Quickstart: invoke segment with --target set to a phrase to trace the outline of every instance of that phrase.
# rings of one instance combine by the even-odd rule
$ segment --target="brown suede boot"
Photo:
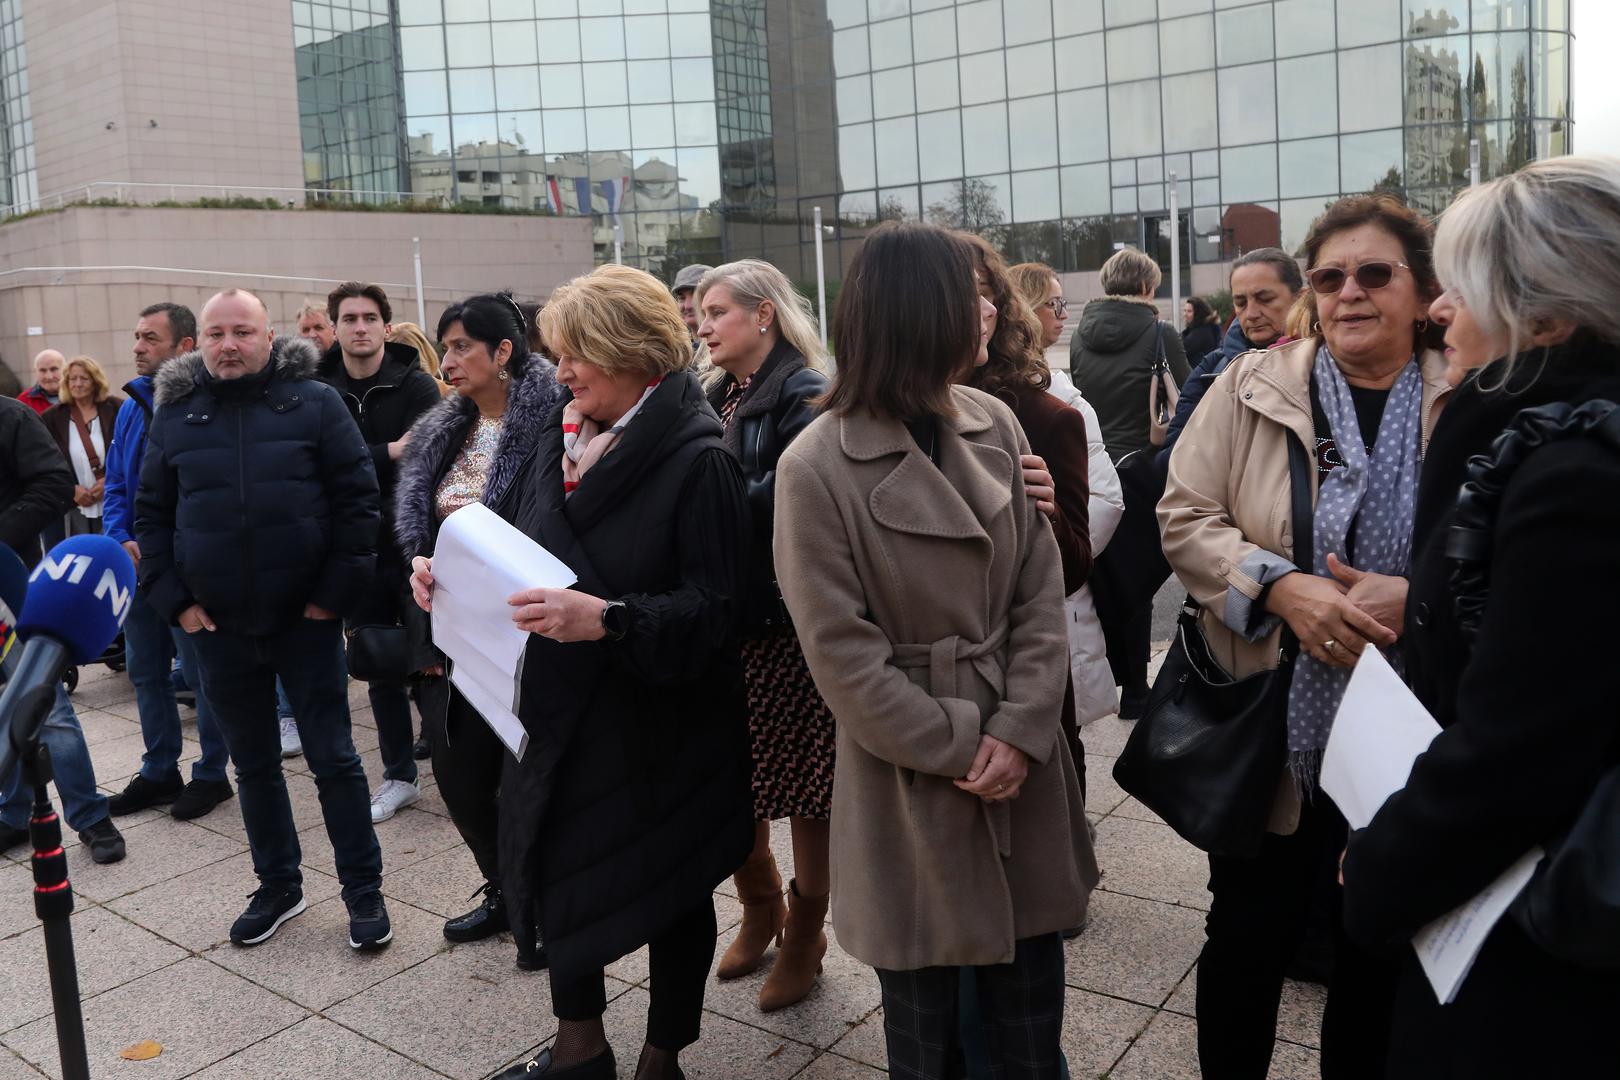
[[[797,890],[795,881],[789,887],[789,913],[777,959],[760,992],[759,1005],[762,1012],[771,1012],[795,1004],[807,996],[822,968],[822,962],[828,947],[824,926],[830,896],[804,897]]]
[[[767,853],[764,857],[747,861],[733,876],[744,910],[743,920],[736,936],[722,957],[716,973],[720,979],[734,979],[756,971],[773,938],[781,946],[783,928],[787,920],[787,906],[783,898],[783,884],[772,853]]]

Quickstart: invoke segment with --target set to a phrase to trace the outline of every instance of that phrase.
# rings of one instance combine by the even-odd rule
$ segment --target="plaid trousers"
[[[1018,941],[1012,963],[976,967],[982,1032],[992,1078],[996,1080],[1057,1080],[1061,1075],[1060,1037],[1064,997],[1064,962],[1061,936],[1055,933]],[[896,1080],[957,1080],[966,1076],[958,1030],[958,1002],[960,971],[957,967],[932,967],[907,971],[876,969],[882,989],[890,1076]]]

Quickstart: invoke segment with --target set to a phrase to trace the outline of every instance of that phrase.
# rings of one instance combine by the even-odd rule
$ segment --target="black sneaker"
[[[205,815],[215,807],[233,796],[234,790],[227,780],[209,781],[194,779],[184,787],[183,792],[174,801],[170,811],[172,817],[182,820],[192,819]]]
[[[547,952],[543,944],[538,943],[531,948],[526,948],[520,943],[517,948],[517,954],[515,963],[518,970],[528,972],[544,970],[548,967],[549,961]]]
[[[14,848],[25,843],[29,840],[29,832],[26,827],[18,828],[0,823],[0,855],[8,852]]]
[[[431,755],[431,747],[425,733],[417,738],[413,746],[413,758],[419,761],[428,759]]]
[[[361,951],[376,951],[386,947],[393,937],[391,926],[380,891],[371,891],[346,902],[350,918],[349,942],[352,948]]]
[[[175,802],[186,787],[177,773],[171,781],[153,781],[138,773],[130,781],[123,791],[109,799],[109,812],[115,816],[125,816],[153,806]]]
[[[196,692],[188,688],[186,689],[177,689],[174,694],[175,700],[177,705],[192,709],[196,708]]]
[[[297,887],[266,885],[250,894],[250,903],[242,915],[233,923],[230,933],[231,942],[239,946],[253,946],[268,940],[284,923],[305,910],[306,905],[301,889]]]
[[[447,940],[458,943],[464,943],[482,940],[508,929],[508,921],[500,888],[493,883],[486,882],[473,896],[483,895],[483,899],[473,910],[446,922],[442,933]]]
[[[125,858],[126,854],[125,840],[109,816],[78,833],[79,839],[88,849],[94,863],[101,864],[115,863]]]

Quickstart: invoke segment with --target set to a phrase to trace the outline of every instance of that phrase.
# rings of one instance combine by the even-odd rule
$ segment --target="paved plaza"
[[[118,820],[129,845],[125,862],[97,867],[70,837],[68,857],[77,903],[73,922],[92,1070],[96,1078],[235,1080],[362,1078],[366,1080],[477,1080],[548,1042],[554,1030],[546,976],[516,971],[510,937],[453,947],[441,937],[443,920],[467,910],[480,879],[423,761],[423,800],[378,827],[395,941],[381,953],[360,956],[347,946],[346,921],[312,779],[302,758],[288,760],[288,784],[302,839],[307,910],[262,947],[239,950],[228,943],[228,928],[255,884],[236,800],[191,823],[152,810]],[[1064,1045],[1075,1078],[1197,1080],[1193,976],[1208,902],[1205,858],[1114,784],[1110,772],[1130,725],[1108,717],[1085,730],[1089,806],[1104,874],[1085,934],[1067,944],[1068,993]],[[710,984],[702,1040],[682,1057],[691,1078],[855,1080],[881,1077],[885,1058],[878,982],[871,971],[832,945],[818,988],[797,1007],[765,1016],[754,1004],[769,965],[741,981]],[[0,1080],[59,1076],[41,930],[33,913],[26,847],[0,859]],[[103,788],[117,792],[137,769],[143,749],[132,690],[124,675],[87,668],[74,698]],[[1316,1078],[1321,988],[1291,983],[1285,992],[1272,1080]],[[648,968],[644,950],[610,967],[607,1029],[625,1077],[632,1071],[644,1033]],[[382,774],[376,734],[363,685],[351,687],[355,741],[374,785]],[[722,951],[736,930],[741,911],[728,881],[716,895]],[[145,1039],[161,1044],[162,1054],[141,1063],[121,1060],[120,1050]],[[785,821],[774,845],[786,877],[792,866]],[[186,761],[198,756],[192,714],[187,717]]]

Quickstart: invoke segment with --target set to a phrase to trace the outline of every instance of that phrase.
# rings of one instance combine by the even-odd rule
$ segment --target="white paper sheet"
[[[1365,827],[1390,795],[1406,786],[1414,761],[1442,730],[1377,649],[1368,645],[1353,672],[1331,730],[1322,765],[1321,787],[1331,796],[1353,830]],[[1529,851],[1472,900],[1420,929],[1412,944],[1440,1004],[1451,1003],[1492,929],[1530,878],[1543,853],[1539,847]]]
[[[474,503],[452,513],[441,526],[433,558],[434,593],[431,619],[434,644],[452,660],[451,681],[519,761],[527,748],[527,734],[517,715],[523,654],[529,635],[513,624],[507,596],[528,588],[570,588],[577,580],[570,568],[484,505]]]

